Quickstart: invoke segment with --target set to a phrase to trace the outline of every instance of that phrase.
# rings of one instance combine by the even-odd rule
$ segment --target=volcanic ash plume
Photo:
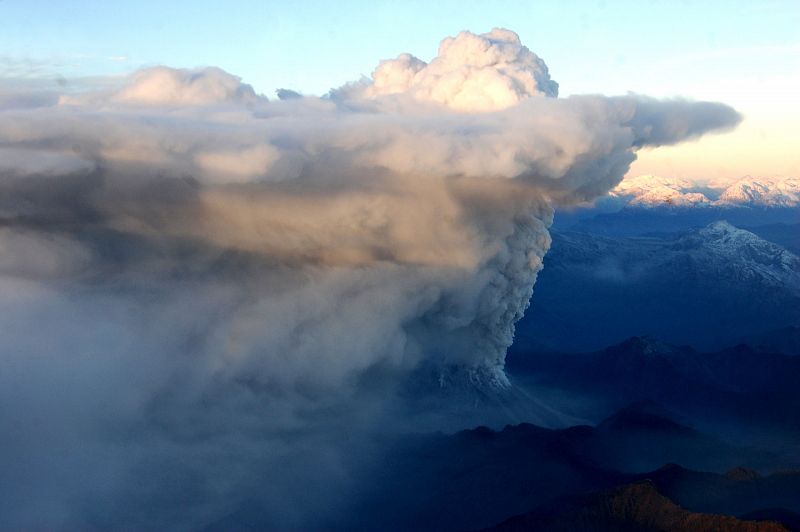
[[[38,419],[73,419],[72,425],[48,424],[54,440],[86,450],[73,467],[114,454],[90,453],[87,441],[113,425],[115,432],[166,431],[170,444],[139,453],[167,456],[182,444],[236,431],[271,435],[318,425],[315,412],[329,412],[377,382],[393,382],[419,367],[461,368],[477,382],[504,385],[504,357],[550,243],[548,232],[554,205],[593,199],[618,184],[641,147],[671,144],[736,125],[740,117],[724,104],[625,97],[579,96],[560,99],[544,61],[523,46],[514,32],[496,29],[482,36],[466,32],[442,41],[438,56],[428,63],[407,54],[380,64],[371,79],[347,85],[320,99],[283,90],[284,100],[267,100],[237,78],[215,68],[191,71],[160,67],[138,71],[117,87],[38,98],[5,97],[0,115],[0,325],[4,363],[12,370],[0,372],[0,402],[33,410]],[[21,463],[49,448],[32,446],[34,426],[10,413],[0,419],[3,426],[16,422],[19,437],[4,450],[11,463]]]

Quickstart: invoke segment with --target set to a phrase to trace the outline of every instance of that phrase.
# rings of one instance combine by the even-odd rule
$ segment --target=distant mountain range
[[[552,231],[553,243],[535,286],[531,306],[518,324],[512,351],[540,350],[581,351],[597,349],[631,336],[650,335],[678,345],[685,344],[701,349],[718,349],[741,339],[779,328],[800,325],[800,258],[783,247],[726,222],[714,222],[702,228],[651,237],[616,237],[570,231]]]
[[[565,498],[574,502],[577,495],[579,513],[587,511],[605,519],[635,519],[630,524],[647,515],[660,519],[699,519],[689,513],[712,513],[731,516],[771,513],[789,519],[800,511],[800,471],[794,470],[762,475],[752,468],[735,465],[765,458],[761,453],[749,448],[735,447],[635,405],[620,412],[595,427],[579,426],[554,431],[526,423],[497,431],[482,427],[450,435],[434,434],[407,439],[397,444],[383,462],[359,505],[349,515],[358,517],[340,528],[374,530],[473,530],[496,525],[514,516],[534,511],[538,521],[570,523],[570,527],[542,528],[546,530],[574,530],[575,505],[565,510]],[[598,490],[612,490],[610,498],[603,494],[598,498],[626,504],[635,515],[599,512],[597,497],[583,495]],[[711,459],[724,468],[718,473],[700,472],[670,463],[669,457],[678,461]],[[616,467],[627,461],[628,465],[647,456],[652,460],[667,459],[668,464],[626,473]],[[738,524],[735,519],[703,516],[707,523]],[[773,524],[763,528],[745,528],[741,530],[782,530]],[[617,530],[621,528],[583,528],[583,530]],[[500,526],[500,530],[526,529]],[[624,530],[649,530],[632,526]]]
[[[735,207],[739,206],[754,207],[783,208],[800,206],[800,179],[791,177],[754,177],[746,176],[724,187],[700,186],[688,180],[680,178],[668,178],[650,175],[644,175],[631,178],[627,178],[611,191],[610,196],[623,202],[628,206],[685,208],[692,207]]]
[[[794,237],[778,243],[797,242],[800,225],[800,178],[761,178],[746,177],[725,186],[702,186],[685,179],[644,175],[626,179],[606,196],[590,206],[560,210],[556,213],[555,230],[585,232],[610,236],[639,236],[673,232],[704,226],[715,221],[725,220],[737,226],[755,228],[768,225],[795,226],[790,230]],[[782,230],[778,227],[768,231],[773,234]]]
[[[593,352],[576,354],[514,351],[508,357],[507,366],[513,382],[567,415],[596,422],[629,403],[653,402],[668,410],[670,417],[677,417],[710,432],[739,440],[743,444],[769,446],[773,443],[800,441],[800,397],[797,393],[797,384],[800,380],[800,356],[787,354],[763,352],[746,344],[706,353],[698,352],[688,347],[677,347],[648,338],[632,338],[617,345]],[[778,447],[771,451],[791,453],[791,460],[800,460],[800,446]],[[712,461],[705,461],[705,467],[712,467]]]
[[[783,245],[792,242],[797,246],[797,235],[800,230],[800,207],[782,208],[740,207],[712,207],[701,209],[677,209],[666,207],[638,208],[625,207],[617,211],[607,212],[594,209],[582,211],[566,212],[557,212],[553,229],[562,232],[580,232],[613,237],[648,236],[662,237],[669,234],[692,229],[697,229],[717,221],[725,221],[735,226],[748,229],[770,240],[775,236],[782,240],[775,242]]]
[[[379,467],[380,489],[371,491],[354,512],[370,525],[363,528],[462,530],[496,526],[498,530],[796,530],[800,521],[800,452],[794,442],[800,441],[800,401],[795,390],[800,378],[800,356],[741,345],[706,353],[638,336],[599,351],[587,353],[511,353],[507,366],[512,383],[529,397],[592,423],[554,430],[521,422],[498,431],[483,427],[451,434],[426,434],[400,442]],[[797,329],[776,330],[777,337],[796,338]]]

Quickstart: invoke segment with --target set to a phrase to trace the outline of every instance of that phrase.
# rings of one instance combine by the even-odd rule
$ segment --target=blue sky
[[[546,61],[563,94],[594,92],[614,94],[632,91],[661,97],[678,95],[722,100],[737,106],[751,121],[748,136],[739,139],[742,147],[780,130],[782,150],[799,138],[790,130],[800,117],[795,95],[800,91],[800,35],[800,4],[797,0],[736,2],[622,1],[526,2],[415,1],[399,2],[355,1],[320,2],[196,1],[149,2],[84,0],[80,1],[0,0],[0,77],[76,77],[126,73],[142,66],[161,64],[179,67],[215,65],[235,74],[269,97],[281,86],[315,95],[371,72],[379,60],[408,51],[427,61],[435,55],[439,40],[466,28],[479,33],[500,25],[518,32],[523,42]],[[787,166],[765,169],[768,173],[797,171],[800,167],[795,157]],[[739,169],[717,167],[703,171],[737,173]]]
[[[371,71],[378,59],[396,56],[399,52],[411,52],[426,60],[434,55],[440,39],[464,29],[481,32],[498,25],[515,30],[532,50],[544,58],[566,92],[615,91],[645,87],[658,81],[641,78],[635,73],[656,62],[691,53],[800,44],[800,4],[796,0],[753,2],[600,2],[471,2],[467,1],[409,2],[341,1],[336,2],[178,1],[166,2],[1,0],[0,5],[0,49],[7,60],[27,61],[64,75],[119,73],[144,65],[161,64],[187,67],[213,65],[229,70],[265,93],[284,86],[315,94]],[[735,63],[725,68],[743,68]]]

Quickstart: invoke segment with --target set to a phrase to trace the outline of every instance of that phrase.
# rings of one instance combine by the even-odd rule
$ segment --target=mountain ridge
[[[554,349],[576,352],[597,349],[632,336],[651,335],[677,345],[689,345],[702,349],[720,349],[736,340],[783,327],[800,325],[800,258],[784,248],[727,222],[717,221],[702,228],[679,232],[665,238],[602,236],[572,231],[552,231],[553,242],[537,281],[530,307],[517,326],[515,341],[509,350]]]
[[[649,531],[678,530],[693,532],[724,530],[736,532],[769,532],[788,531],[786,527],[775,521],[742,520],[732,516],[693,512],[679,506],[659,492],[651,481],[644,480],[588,495],[566,497],[530,513],[515,516],[495,526],[485,529],[484,532],[518,532],[532,530],[543,531],[590,531],[594,532],[627,530],[645,532]]]
[[[800,206],[800,179],[794,177],[774,176],[755,177],[747,175],[727,185],[717,186],[701,186],[687,179],[649,175],[626,178],[609,193],[610,197],[628,207],[643,208],[665,207],[678,209],[718,207],[725,208],[741,206],[775,208],[787,208]]]

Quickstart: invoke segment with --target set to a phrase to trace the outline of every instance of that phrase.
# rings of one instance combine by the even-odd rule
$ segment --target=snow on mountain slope
[[[746,176],[726,188],[719,197],[718,204],[747,205],[765,207],[795,207],[800,205],[800,178],[780,178],[776,177],[756,178]]]
[[[611,191],[611,196],[618,198],[629,198],[628,205],[645,207],[664,206],[686,207],[701,206],[711,204],[711,200],[701,193],[692,191],[695,186],[691,181],[680,178],[669,178],[651,175],[643,175],[623,180],[616,188]]]
[[[760,279],[762,282],[800,291],[800,258],[778,245],[765,240],[750,232],[736,227],[724,221],[717,221],[697,231],[684,235],[675,242],[674,249],[693,253],[708,260],[709,263],[718,262],[727,270],[745,279],[752,277]]]
[[[738,338],[786,326],[800,325],[800,258],[781,247],[726,222],[715,222],[700,229],[688,231],[670,238],[610,237],[574,232],[553,232],[553,245],[547,256],[529,309],[517,328],[515,346],[558,347],[563,350],[591,350],[634,336],[650,335],[678,345],[686,344],[705,349],[718,348],[734,343]]]
[[[714,206],[727,208],[732,207],[789,208],[800,206],[800,179],[791,177],[766,177],[754,178],[748,175],[727,186],[710,186],[704,189],[692,181],[681,178],[672,178],[650,175],[644,175],[624,179],[615,189],[610,192],[611,198],[627,200],[627,206],[644,208],[671,207],[681,208]]]

